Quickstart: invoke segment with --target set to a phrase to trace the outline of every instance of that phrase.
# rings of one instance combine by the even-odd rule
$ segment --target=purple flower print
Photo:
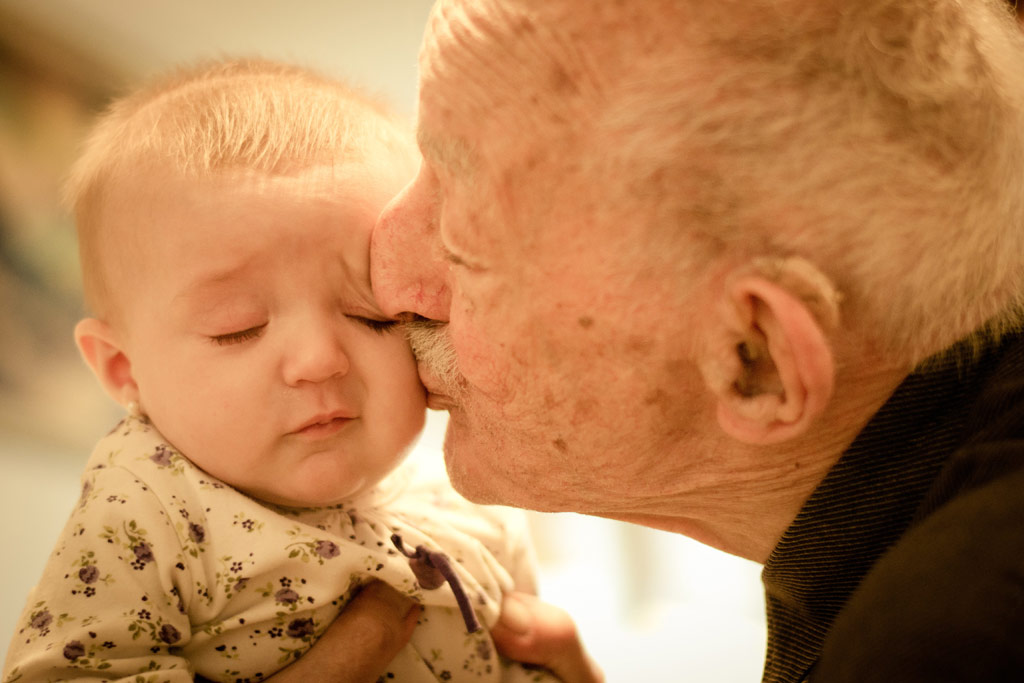
[[[278,591],[275,595],[275,600],[280,603],[287,604],[292,604],[298,601],[301,596],[295,591],[289,588],[285,588]]]
[[[48,627],[52,622],[53,618],[49,611],[44,609],[44,610],[33,615],[30,622],[30,626],[38,630],[42,630]]]
[[[154,558],[151,548],[148,543],[142,542],[132,548],[137,561],[144,564],[145,563],[152,562]]]
[[[477,655],[483,660],[488,660],[492,657],[492,652],[490,644],[487,640],[479,640],[476,646]]]
[[[189,537],[196,543],[202,543],[205,538],[205,530],[201,525],[194,523],[189,523]]]
[[[97,567],[93,565],[86,565],[79,570],[78,575],[81,581],[86,584],[93,584],[99,577],[99,571]]]
[[[164,445],[159,445],[152,456],[150,456],[150,460],[161,467],[166,467],[171,465],[171,454],[168,448]]]
[[[69,641],[65,646],[63,650],[63,656],[68,660],[73,661],[85,655],[85,646],[79,641],[75,640],[73,641]]]
[[[312,619],[307,618],[293,620],[288,626],[286,632],[289,637],[296,638],[301,638],[313,635],[314,631],[314,623]]]
[[[171,645],[177,642],[181,639],[181,634],[173,625],[167,624],[163,624],[160,629],[158,634],[161,641],[170,645]]]
[[[333,542],[325,540],[321,540],[316,543],[315,552],[321,557],[325,559],[330,559],[339,555],[340,553],[339,547]]]
[[[147,563],[154,561],[154,556],[151,547],[146,542],[141,542],[131,548],[134,554],[136,559],[131,562],[131,566],[136,570],[144,570]]]
[[[247,585],[250,579],[246,577],[239,577],[234,585],[234,590],[237,592],[243,590]]]

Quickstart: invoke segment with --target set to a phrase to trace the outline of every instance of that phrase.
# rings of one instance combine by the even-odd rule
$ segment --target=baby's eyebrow
[[[225,268],[212,270],[197,277],[176,293],[172,301],[177,302],[181,300],[193,299],[240,280],[251,268],[250,262],[246,260]]]

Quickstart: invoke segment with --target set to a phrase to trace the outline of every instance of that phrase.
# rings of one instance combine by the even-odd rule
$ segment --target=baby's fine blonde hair
[[[379,101],[349,86],[302,67],[258,59],[230,59],[178,69],[113,102],[100,117],[71,171],[65,190],[65,200],[76,220],[86,306],[98,317],[111,315],[111,293],[103,258],[115,237],[104,234],[104,215],[119,180],[142,169],[153,168],[190,177],[203,177],[224,171],[240,170],[268,174],[293,173],[315,165],[359,161],[374,153],[413,155],[410,130]]]

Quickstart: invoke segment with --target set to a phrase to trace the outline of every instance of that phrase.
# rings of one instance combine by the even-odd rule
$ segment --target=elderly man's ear
[[[755,272],[740,273],[728,279],[720,302],[718,319],[712,322],[711,336],[701,368],[708,386],[716,396],[718,424],[724,432],[742,442],[752,444],[778,443],[798,437],[822,414],[832,395],[836,366],[825,330],[838,318],[834,293],[817,271],[808,272],[806,263],[797,262],[795,266],[770,278]],[[812,310],[807,300],[825,303],[825,310]]]

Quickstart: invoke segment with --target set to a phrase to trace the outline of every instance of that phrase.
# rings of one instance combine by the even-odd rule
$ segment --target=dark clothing
[[[904,381],[815,490],[772,553],[763,571],[768,619],[768,644],[764,683],[858,683],[883,682],[1024,681],[1024,335],[1016,335],[976,355],[961,347],[932,361]]]

